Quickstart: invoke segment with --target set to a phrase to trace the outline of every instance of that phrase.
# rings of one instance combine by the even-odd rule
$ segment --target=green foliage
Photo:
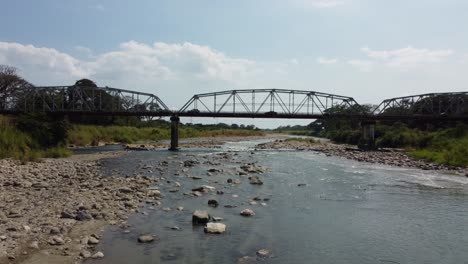
[[[6,158],[11,157],[11,158],[28,160],[32,158],[32,147],[34,147],[34,143],[31,138],[31,137],[24,133],[14,128],[10,127],[2,127],[0,130],[0,158]]]
[[[452,128],[439,130],[430,134],[430,139],[427,143],[427,147],[424,149],[415,150],[410,152],[411,156],[418,158],[426,159],[435,162],[455,166],[468,166],[468,126],[461,123]]]
[[[334,130],[330,132],[327,133],[327,137],[333,141],[338,143],[353,144],[357,145],[360,141],[362,136],[362,132],[359,130],[348,129],[345,129],[341,130]]]
[[[54,119],[43,114],[29,114],[20,116],[17,121],[17,128],[21,131],[23,131],[31,136],[40,147],[46,147],[55,146],[59,144],[64,143],[67,137],[67,133],[70,127],[69,122],[64,119]]]
[[[41,148],[39,143],[34,140],[30,134],[21,131],[13,127],[10,126],[6,127],[0,127],[0,158],[11,158],[24,161],[35,161],[41,158],[50,157],[54,158],[70,156],[71,152],[63,147],[56,147],[45,149]]]
[[[432,135],[430,133],[415,129],[408,128],[405,124],[401,123],[396,123],[392,126],[382,125],[377,125],[376,136],[376,143],[377,147],[389,147],[393,148],[406,147],[414,147],[421,148],[426,147],[431,139]]]

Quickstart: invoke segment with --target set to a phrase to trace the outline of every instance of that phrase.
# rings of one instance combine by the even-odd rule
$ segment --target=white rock
[[[156,239],[153,236],[149,235],[142,235],[138,237],[138,242],[143,243],[149,243],[154,241]]]
[[[207,223],[207,224],[204,230],[207,233],[219,234],[224,233],[226,229],[226,225],[221,223]]]
[[[96,238],[92,236],[90,238],[89,236],[87,243],[90,245],[95,245],[99,243],[99,240]]]
[[[266,249],[261,249],[256,252],[256,253],[258,257],[265,258],[269,256],[270,255],[270,251]]]
[[[104,256],[104,254],[103,253],[99,251],[100,252],[97,252],[93,255],[92,256],[93,259],[103,258]]]
[[[195,224],[206,223],[209,221],[210,217],[207,211],[206,211],[197,210],[193,212],[192,218],[192,222]]]
[[[239,213],[243,216],[247,216],[247,217],[255,215],[254,211],[250,209],[245,209],[243,210]]]

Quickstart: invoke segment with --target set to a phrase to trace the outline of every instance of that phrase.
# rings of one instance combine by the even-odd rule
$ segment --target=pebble
[[[54,235],[62,233],[60,231],[60,228],[56,227],[51,227],[50,232],[50,234],[54,234]]]
[[[261,249],[257,251],[256,254],[257,256],[261,258],[265,258],[269,256],[270,255],[270,251],[266,249]]]
[[[28,247],[31,249],[39,249],[39,245],[38,241],[32,241],[29,245]]]
[[[90,252],[86,250],[82,250],[80,253],[80,256],[84,258],[85,259],[86,259],[91,257],[91,252]]]
[[[53,236],[49,239],[48,243],[51,245],[63,245],[65,243],[63,239],[64,238],[62,238],[58,236]]]
[[[225,220],[223,218],[219,217],[212,217],[212,220],[215,222],[219,222]]]
[[[249,178],[250,184],[257,185],[262,185],[263,183],[258,176],[250,176]]]
[[[87,244],[92,245],[100,244],[99,243],[100,241],[96,238],[92,236],[91,235],[88,239],[88,240]]]
[[[208,200],[208,205],[212,207],[218,207],[219,205],[218,201],[211,199],[213,200]]]

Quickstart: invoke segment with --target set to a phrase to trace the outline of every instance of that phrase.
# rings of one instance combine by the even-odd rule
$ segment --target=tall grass
[[[105,127],[101,126],[81,125],[75,125],[68,133],[68,143],[80,146],[89,145],[94,145],[101,141],[102,142],[107,142],[130,143],[143,140],[157,140],[169,138],[170,133],[169,129],[148,128],[141,128],[121,126],[109,126]]]
[[[70,151],[62,147],[58,146],[56,147],[43,149],[39,145],[30,135],[19,130],[13,127],[6,126],[0,127],[0,159],[7,158],[11,158],[24,161],[35,161],[41,158],[51,157],[52,158],[65,157],[70,155],[72,153]]]
[[[142,128],[123,126],[105,126],[75,125],[68,133],[68,143],[79,146],[91,145],[95,145],[99,142],[114,143],[131,143],[139,141],[154,141],[166,139],[170,139],[170,128],[160,128],[140,127]],[[224,129],[214,130],[206,130],[182,127],[179,130],[179,135],[181,138],[202,137],[242,136],[259,136],[264,135],[264,132],[259,130]]]
[[[468,166],[468,125],[460,124],[453,128],[438,131],[430,134],[430,138],[427,143],[427,147],[423,149],[419,149],[410,151],[410,155],[417,158],[426,159],[438,163],[454,166]]]

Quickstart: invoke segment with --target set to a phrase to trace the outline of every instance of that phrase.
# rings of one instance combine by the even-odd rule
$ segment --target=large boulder
[[[193,212],[192,219],[192,223],[195,224],[205,224],[209,222],[210,218],[210,217],[207,211],[197,210]]]

